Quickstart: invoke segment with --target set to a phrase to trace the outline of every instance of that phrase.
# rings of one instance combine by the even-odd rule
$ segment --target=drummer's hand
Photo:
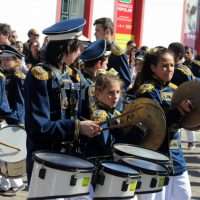
[[[80,121],[80,134],[87,136],[91,138],[96,136],[100,134],[100,126],[96,123],[94,121],[86,120],[84,121]]]
[[[184,99],[186,100],[181,101],[177,108],[178,108],[178,109],[182,115],[184,115],[192,111],[192,102],[188,99]]]

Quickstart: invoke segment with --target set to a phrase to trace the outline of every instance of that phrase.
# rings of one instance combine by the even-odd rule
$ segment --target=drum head
[[[11,125],[10,125],[0,129],[0,160],[3,161],[10,163],[15,162],[21,161],[25,159],[26,157],[26,134],[25,129],[19,126]]]
[[[124,156],[132,156],[143,159],[147,160],[158,161],[162,163],[169,162],[169,158],[166,156],[162,154],[152,150],[143,148],[141,147],[136,146],[127,144],[114,144],[113,147],[117,154]]]
[[[62,153],[44,152],[36,152],[35,154],[34,152],[34,157],[33,157],[35,161],[51,168],[63,170],[74,171],[90,171],[94,170],[94,165],[91,163],[87,161],[80,158],[68,155]]]
[[[154,163],[146,160],[144,160],[133,158],[122,158],[122,162],[126,164],[130,167],[139,171],[141,171],[148,174],[154,174],[167,175],[168,173],[167,169],[161,165],[159,164]]]
[[[133,169],[131,169],[131,168],[119,163],[111,161],[106,161],[108,162],[103,162],[101,165],[104,170],[105,171],[116,176],[126,177],[133,176],[139,176],[139,172]]]

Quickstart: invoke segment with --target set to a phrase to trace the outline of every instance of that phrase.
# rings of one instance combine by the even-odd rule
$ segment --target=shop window
[[[84,16],[84,6],[85,0],[62,0],[62,4],[61,17],[62,21],[64,19],[69,19],[73,18],[82,17]]]

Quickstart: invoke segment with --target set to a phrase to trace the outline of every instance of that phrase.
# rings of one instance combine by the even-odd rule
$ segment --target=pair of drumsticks
[[[141,107],[137,108],[133,110],[133,109],[123,113],[122,114],[112,118],[111,119],[101,123],[99,125],[103,124],[107,122],[111,122],[117,119],[119,119],[123,117],[125,117],[132,113],[132,112],[136,112],[138,110],[142,108],[139,108]],[[107,130],[109,130],[119,128],[126,128],[134,125],[130,123],[126,124],[126,123],[124,124],[118,124],[110,125],[109,127],[103,128],[102,127],[101,132]],[[89,120],[81,116],[80,119],[83,120]]]

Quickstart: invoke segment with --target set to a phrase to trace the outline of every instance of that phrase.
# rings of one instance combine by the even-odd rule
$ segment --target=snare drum
[[[19,126],[13,125],[7,125],[0,129],[0,173],[4,176],[9,178],[21,177],[25,175],[26,173],[26,134],[25,129]]]
[[[68,155],[62,153],[44,152],[36,152],[33,157],[34,163],[31,180],[29,188],[29,192],[28,199],[52,199],[70,197],[81,196],[89,194],[89,187],[91,182],[92,174],[94,170],[94,165],[87,161],[80,158]]]
[[[106,161],[101,163],[97,176],[95,184],[95,188],[94,199],[126,199],[133,198],[136,189],[137,181],[139,178],[139,173],[135,170],[131,169],[131,168],[116,162],[110,161]]]
[[[121,162],[134,169],[139,171],[141,177],[137,184],[136,194],[153,193],[162,191],[163,186],[166,186],[168,183],[169,182],[168,173],[167,169],[163,166],[159,164],[148,161],[143,160],[135,158],[123,158],[122,157]]]
[[[125,144],[114,144],[113,147],[113,154],[114,160],[118,161],[119,160],[124,157],[131,157],[138,158],[144,160],[151,161],[160,164],[169,169],[170,163],[170,158],[165,155],[152,150],[140,147],[135,145]]]

